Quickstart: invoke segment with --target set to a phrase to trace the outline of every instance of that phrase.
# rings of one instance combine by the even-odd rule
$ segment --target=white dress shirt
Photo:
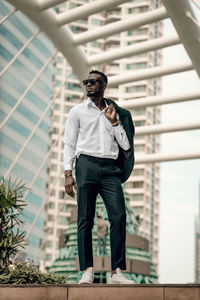
[[[101,111],[94,103],[89,97],[88,99],[83,102],[73,107],[70,111],[67,118],[65,129],[64,140],[64,170],[72,170],[75,157],[79,157],[80,154],[84,154],[96,157],[117,159],[119,151],[118,143],[123,150],[128,150],[130,146],[126,133],[121,123],[117,126],[112,126],[111,122],[107,118],[105,115],[105,109]],[[119,119],[118,113],[117,118]]]

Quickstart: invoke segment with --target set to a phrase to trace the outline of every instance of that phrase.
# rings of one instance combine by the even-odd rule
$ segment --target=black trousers
[[[77,222],[78,228],[78,249],[80,269],[81,271],[89,267],[93,266],[92,235],[92,230],[94,223],[96,200],[98,193],[100,194],[106,207],[110,224],[110,234],[111,256],[111,267],[113,271],[117,268],[126,269],[125,252],[126,226],[126,215],[124,197],[120,177],[121,172],[114,159],[97,158],[86,155],[80,155],[76,163],[77,198],[78,206],[78,218]]]

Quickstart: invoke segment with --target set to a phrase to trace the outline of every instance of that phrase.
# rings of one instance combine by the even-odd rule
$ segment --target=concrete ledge
[[[20,300],[24,299],[31,300],[96,300],[165,300],[200,300],[200,284],[190,284],[186,285],[176,284],[137,285],[106,285],[102,284],[84,285],[69,285],[64,285],[0,285],[0,300]]]

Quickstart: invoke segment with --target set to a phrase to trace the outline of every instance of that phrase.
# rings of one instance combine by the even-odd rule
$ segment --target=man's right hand
[[[76,182],[73,176],[72,175],[68,175],[68,176],[65,176],[65,192],[70,196],[74,198],[75,198],[75,192],[77,189]],[[66,173],[64,174],[66,175]]]

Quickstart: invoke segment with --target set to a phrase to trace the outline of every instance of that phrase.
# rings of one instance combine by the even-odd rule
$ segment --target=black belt
[[[115,163],[116,161],[115,159],[109,158],[105,158],[92,156],[84,154],[80,154],[79,158],[83,157],[88,160],[96,162],[106,162]]]

